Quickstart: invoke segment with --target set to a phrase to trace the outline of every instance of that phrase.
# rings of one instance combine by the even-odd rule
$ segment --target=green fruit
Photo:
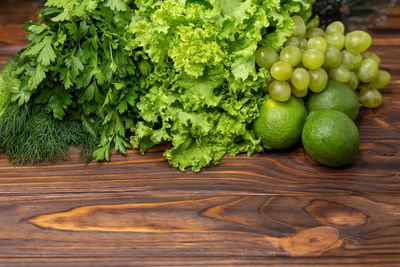
[[[356,119],[359,113],[359,102],[356,93],[347,86],[341,83],[330,80],[326,88],[323,92],[311,95],[306,104],[309,112],[321,110],[335,110],[340,111],[344,113],[349,116],[352,120]]]
[[[268,70],[272,67],[272,65],[278,61],[279,57],[277,52],[271,48],[265,47],[263,47],[256,50],[255,57],[256,62],[259,67],[264,68]]]
[[[356,73],[352,72],[350,72],[350,81],[346,84],[348,87],[354,91],[357,90],[357,89],[359,85],[359,81],[357,76]]]
[[[361,65],[363,61],[363,57],[359,54],[354,54],[351,52],[347,50],[342,50],[341,54],[342,52],[343,63],[349,70],[353,70],[358,69]]]
[[[343,57],[342,53],[336,48],[331,46],[329,47],[328,47],[325,53],[325,58],[324,67],[329,69],[332,68],[336,68],[340,66],[342,62],[343,58]]]
[[[296,37],[302,38],[305,35],[306,31],[306,26],[304,20],[299,16],[296,15],[292,17],[293,23],[292,28],[293,26],[293,31],[292,35]]]
[[[308,40],[307,47],[305,48],[310,49],[312,49],[313,48],[321,50],[323,52],[325,52],[327,48],[327,44],[326,40],[322,37],[313,37]]]
[[[318,28],[313,28],[309,30],[308,30],[306,34],[307,39],[308,38],[317,37],[325,37],[325,33],[322,29]]]
[[[376,79],[370,83],[370,85],[372,88],[381,89],[387,86],[390,82],[391,78],[391,74],[388,72],[383,70],[379,70]]]
[[[308,88],[310,81],[310,75],[308,71],[306,69],[302,68],[298,68],[293,71],[293,74],[291,78],[291,81],[294,87],[299,90],[305,90]]]
[[[358,78],[364,83],[368,83],[374,81],[377,77],[379,73],[379,67],[375,60],[371,58],[366,58],[362,63],[362,64],[358,70],[357,73]]]
[[[338,32],[329,32],[331,33],[327,33],[325,37],[328,44],[328,46],[332,46],[338,49],[338,50],[342,50],[344,46],[345,41],[345,37],[342,33]]]
[[[281,102],[273,100],[269,95],[266,95],[264,103],[261,105],[259,117],[254,121],[254,130],[257,137],[261,139],[263,147],[270,150],[277,149],[287,149],[299,142],[303,126],[307,116],[307,112],[303,100],[292,96],[287,102]]]
[[[351,76],[351,74],[349,70],[345,65],[341,64],[339,67],[335,68],[329,70],[329,78],[338,82],[344,83],[345,84],[349,82],[350,82]]]
[[[290,86],[287,82],[275,80],[269,86],[269,93],[272,98],[277,101],[285,102],[289,100],[291,95],[291,90]]]
[[[376,108],[382,105],[382,101],[383,101],[381,93],[376,89],[369,89],[368,87],[364,86],[363,86],[360,88],[359,97],[361,105],[368,108]]]
[[[312,92],[319,93],[323,91],[326,87],[328,82],[328,75],[326,71],[322,68],[318,68],[320,69],[309,71],[310,77],[310,82],[309,87]]]
[[[291,94],[299,98],[303,98],[304,97],[308,94],[308,88],[307,88],[304,90],[300,90],[296,88],[293,86],[291,86]]]
[[[274,63],[271,68],[270,71],[271,76],[275,79],[281,81],[285,81],[289,79],[292,75],[292,66],[288,63],[283,61],[279,61],[275,63]]]
[[[349,33],[346,35],[345,44],[345,48],[351,52],[355,54],[363,53],[365,51],[369,48],[372,42],[372,40],[371,36],[367,32],[357,30],[359,31],[354,31]]]
[[[338,32],[339,33],[344,34],[345,28],[344,24],[340,21],[334,21],[328,25],[326,29],[326,33]]]
[[[287,46],[281,51],[280,56],[280,60],[288,63],[293,67],[297,66],[301,61],[301,49],[295,46]]]
[[[376,62],[379,66],[381,63],[381,58],[376,54],[372,52],[366,52],[362,53],[362,55],[363,59],[371,58],[376,61]]]
[[[311,112],[307,119],[302,132],[302,139],[303,145],[307,153],[315,160],[325,165],[332,167],[339,167],[351,164],[355,161],[359,150],[360,137],[356,124],[347,116],[341,112],[333,110],[321,110],[317,111]]]
[[[313,49],[306,49],[302,55],[302,63],[306,68],[310,70],[314,70],[318,69],[324,64],[325,56],[324,52],[320,51],[322,50],[315,49],[311,48]]]

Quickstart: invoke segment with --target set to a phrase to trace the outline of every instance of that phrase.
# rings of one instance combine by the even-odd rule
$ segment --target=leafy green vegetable
[[[147,81],[147,92],[138,102],[139,114],[139,123],[132,128],[136,134],[130,139],[134,147],[140,147],[142,152],[159,143],[172,142],[173,148],[165,152],[166,157],[172,165],[182,170],[191,166],[194,172],[211,163],[218,164],[219,160],[227,153],[234,155],[243,152],[250,154],[263,149],[250,126],[252,121],[258,116],[258,107],[262,94],[259,89],[270,77],[265,70],[256,70],[255,65],[255,51],[260,44],[279,49],[291,34],[291,14],[305,11],[311,7],[308,1],[255,1],[251,0],[241,1],[183,1],[167,0],[165,1],[137,1],[137,7],[142,12],[136,12],[128,29],[129,49],[142,49],[155,66]]]
[[[30,102],[40,106],[44,106],[46,111],[53,114],[53,118],[63,121],[68,120],[81,121],[83,130],[99,140],[101,146],[113,147],[124,154],[130,146],[126,135],[125,124],[130,125],[135,118],[137,109],[135,104],[141,90],[139,72],[136,72],[137,66],[142,60],[142,56],[130,57],[125,50],[126,42],[123,38],[125,32],[124,28],[130,21],[132,11],[125,1],[96,1],[76,0],[72,1],[58,0],[52,0],[46,2],[46,7],[38,13],[38,23],[29,22],[24,27],[29,33],[28,38],[30,42],[20,53],[18,57],[18,64],[12,62],[4,69],[0,86],[0,107],[3,111],[7,106],[15,102],[21,107]],[[95,155],[97,159],[101,160],[105,159],[106,153],[101,154],[99,149]],[[11,79],[5,80],[9,73],[11,73]]]
[[[172,165],[182,170],[188,167],[197,172],[211,163],[216,164],[227,153],[234,155],[244,152],[252,154],[263,149],[255,137],[251,126],[253,121],[258,115],[258,106],[262,99],[261,87],[270,77],[266,70],[256,68],[254,55],[258,46],[267,46],[279,50],[292,32],[292,17],[295,13],[307,18],[311,13],[311,0],[146,0],[48,0],[44,9],[38,13],[38,22],[26,23],[29,43],[4,69],[0,78],[0,121],[6,130],[4,137],[0,137],[0,145],[11,158],[24,161],[29,158],[34,160],[47,159],[63,156],[67,144],[85,144],[88,139],[82,137],[81,132],[89,133],[99,144],[93,154],[96,160],[108,160],[112,148],[124,154],[131,144],[143,152],[159,143],[172,142],[173,148],[165,152],[166,157]],[[58,139],[39,144],[46,147],[38,154],[38,143],[34,143],[32,149],[27,148],[22,139],[12,140],[8,137],[11,132],[17,132],[20,139],[27,136],[26,128],[15,122],[18,118],[34,128],[29,133],[33,139],[43,136],[53,139],[60,129],[75,128]],[[60,150],[55,149],[56,144],[60,146]]]
[[[0,143],[2,150],[6,151],[6,154],[10,160],[16,164],[22,164],[28,161],[35,163],[42,160],[52,160],[68,158],[68,145],[80,146],[84,157],[89,161],[93,158],[91,155],[96,145],[96,139],[89,135],[83,132],[82,128],[79,122],[69,120],[63,121],[58,120],[45,111],[39,106],[32,107],[30,103],[20,107],[15,104],[8,107],[3,116],[0,117]]]

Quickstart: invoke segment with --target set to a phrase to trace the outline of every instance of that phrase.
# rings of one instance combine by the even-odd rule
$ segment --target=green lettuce
[[[313,1],[295,0],[280,1],[276,0],[261,1],[253,0],[166,0],[164,1],[135,1],[137,9],[131,23],[127,28],[127,50],[142,50],[153,67],[146,80],[147,90],[137,105],[139,111],[138,122],[130,129],[135,133],[130,140],[134,147],[139,147],[142,152],[160,143],[172,142],[173,147],[164,154],[171,164],[183,171],[188,167],[197,172],[211,163],[217,164],[226,153],[233,155],[244,152],[250,154],[263,150],[251,127],[253,121],[258,115],[258,106],[261,102],[263,93],[260,88],[270,77],[265,69],[257,69],[255,63],[255,50],[260,46],[269,46],[279,51],[292,32],[292,16],[297,13],[305,17]]]

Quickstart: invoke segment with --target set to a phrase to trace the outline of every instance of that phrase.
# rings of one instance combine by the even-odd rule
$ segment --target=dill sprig
[[[0,148],[4,151],[11,162],[16,165],[21,165],[29,161],[33,164],[43,161],[53,161],[59,159],[65,159],[69,158],[68,147],[71,145],[80,147],[81,151],[81,155],[87,162],[91,160],[92,153],[96,146],[98,140],[83,131],[80,122],[69,120],[60,120],[56,119],[41,106],[34,106],[31,104],[27,104],[20,106],[14,104],[9,106],[0,118]]]

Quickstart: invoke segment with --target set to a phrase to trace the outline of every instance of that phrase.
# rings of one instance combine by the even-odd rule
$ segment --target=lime
[[[322,110],[311,112],[308,116],[302,132],[302,139],[303,145],[306,151],[312,158],[321,163],[328,166],[335,167],[345,166],[354,162],[357,156],[359,147],[360,139],[359,133],[356,124],[347,116],[341,112],[333,110]]]
[[[331,80],[328,84],[325,90],[320,93],[312,94],[306,103],[308,111],[309,112],[320,110],[335,110],[340,111],[344,113],[354,120],[358,117],[360,104],[356,93],[347,86],[339,82]]]
[[[300,139],[302,129],[307,116],[307,112],[303,100],[293,96],[286,102],[275,101],[268,93],[265,97],[265,102],[261,105],[259,117],[254,121],[254,130],[257,137],[261,139],[264,148],[272,150],[273,149],[286,149],[291,147],[297,143]]]

